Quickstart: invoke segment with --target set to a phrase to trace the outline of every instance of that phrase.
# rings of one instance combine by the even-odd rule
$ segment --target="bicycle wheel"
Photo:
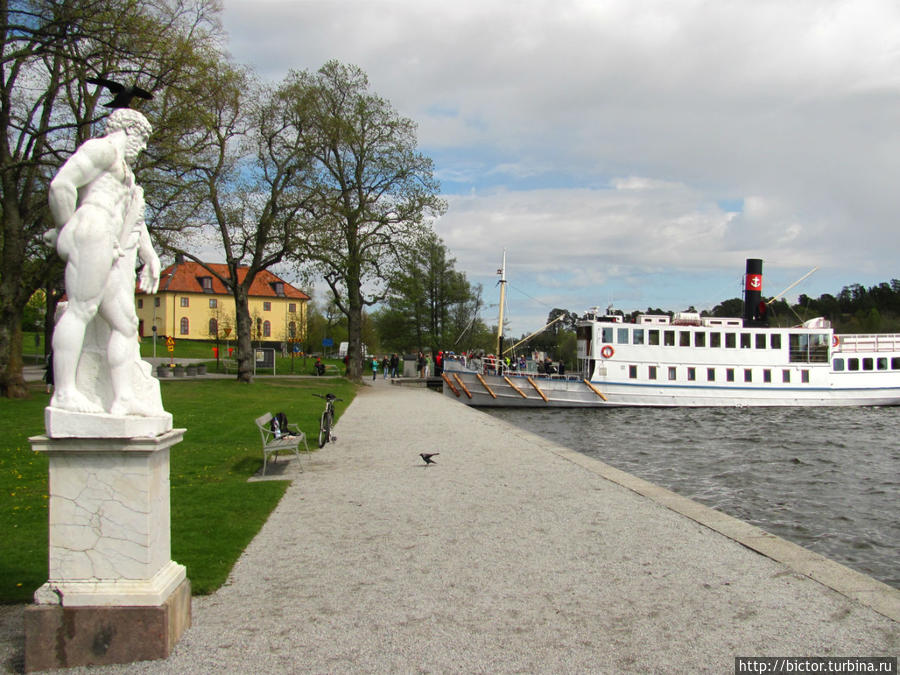
[[[330,440],[330,434],[331,420],[327,411],[322,414],[318,439],[318,447],[321,448]]]

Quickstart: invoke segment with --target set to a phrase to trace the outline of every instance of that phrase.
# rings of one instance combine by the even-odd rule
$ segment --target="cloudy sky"
[[[433,158],[450,209],[434,226],[470,280],[484,284],[486,301],[496,303],[496,273],[504,247],[508,257],[510,333],[517,334],[539,328],[553,306],[577,311],[612,304],[624,310],[710,308],[722,299],[739,297],[745,257],[764,258],[764,293],[774,295],[816,266],[818,271],[788,295],[834,293],[853,282],[868,285],[900,277],[900,188],[900,3],[891,0],[347,0],[223,0],[231,56],[275,83],[290,69],[316,70],[330,58],[359,66],[368,74],[372,90],[418,123],[420,150]]]

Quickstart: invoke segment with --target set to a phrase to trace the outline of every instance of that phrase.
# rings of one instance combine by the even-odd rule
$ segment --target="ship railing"
[[[893,334],[858,334],[836,335],[837,340],[837,344],[833,346],[833,353],[843,352],[847,353],[866,352],[881,352],[900,351],[900,333]]]

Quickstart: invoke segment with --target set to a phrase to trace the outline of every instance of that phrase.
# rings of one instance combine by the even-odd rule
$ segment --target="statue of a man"
[[[144,262],[139,288],[149,294],[157,292],[161,262],[152,247],[144,219],[144,192],[136,183],[131,166],[146,146],[152,127],[142,113],[121,107],[107,117],[105,136],[85,141],[60,169],[50,184],[49,203],[56,227],[45,235],[66,263],[65,283],[68,305],[56,325],[53,336],[55,392],[49,407],[73,412],[149,416],[162,412],[157,382],[151,377],[149,366],[140,361],[134,298],[136,256]]]

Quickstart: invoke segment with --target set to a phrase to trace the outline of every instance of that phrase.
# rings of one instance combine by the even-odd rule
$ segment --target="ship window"
[[[887,358],[883,357],[881,357],[876,360],[877,370],[887,370]]]
[[[751,348],[751,334],[747,333],[741,333],[740,345],[742,349],[747,349]]]
[[[791,333],[789,336],[789,358],[791,362],[827,363],[829,343],[827,334],[817,334]]]
[[[668,379],[671,380],[676,380],[677,378],[677,368],[675,367],[669,367],[668,370]]]
[[[613,327],[603,327],[601,330],[601,342],[606,343],[613,343]]]
[[[848,358],[848,370],[853,371],[858,371],[860,368],[860,363],[858,358]]]
[[[763,379],[765,383],[771,383],[772,381],[772,373],[770,369],[764,369],[763,372]]]
[[[648,372],[648,376],[650,380],[656,380],[657,378],[657,367],[655,366],[649,366]]]
[[[736,347],[736,333],[725,333],[725,348],[732,349]]]
[[[730,382],[734,382],[735,380],[735,372],[733,368],[727,368],[726,371],[726,381]]]
[[[648,344],[654,346],[658,346],[660,343],[660,331],[657,329],[648,330]]]
[[[844,359],[840,358],[835,358],[833,362],[833,370],[837,372],[844,371]]]
[[[691,343],[691,336],[690,332],[684,331],[679,331],[679,345],[683,347],[689,347]]]
[[[664,333],[664,346],[675,346],[675,331],[667,330]]]
[[[695,347],[706,347],[706,332],[696,332],[694,337],[695,343]]]
[[[638,345],[644,345],[644,333],[645,333],[644,329],[634,329],[632,333],[633,337],[633,344]]]
[[[755,345],[756,349],[766,349],[766,335],[762,333],[756,334]]]
[[[617,328],[617,344],[629,344],[629,328]]]
[[[638,366],[634,365],[629,365],[629,378],[632,379],[637,379]]]
[[[716,374],[715,368],[707,368],[707,381],[711,381],[709,382],[715,381],[716,377],[715,376],[715,372]]]
[[[790,383],[791,381],[791,374],[789,369],[786,369],[782,370],[782,379],[783,383]]]
[[[717,332],[710,333],[710,347],[715,348],[721,348],[721,333]]]
[[[892,357],[891,360],[891,369],[894,370],[900,370],[900,357]]]
[[[874,363],[871,357],[862,358],[863,370],[869,371],[873,370]]]
[[[772,349],[781,349],[781,334],[772,334],[770,337],[770,345]]]
[[[750,369],[744,369],[744,381],[748,383],[753,381],[752,374],[752,370]]]
[[[801,382],[804,383],[809,383],[810,381],[810,374],[809,370],[801,370]]]
[[[687,379],[690,381],[695,381],[696,379],[696,368],[690,366],[687,370]]]

